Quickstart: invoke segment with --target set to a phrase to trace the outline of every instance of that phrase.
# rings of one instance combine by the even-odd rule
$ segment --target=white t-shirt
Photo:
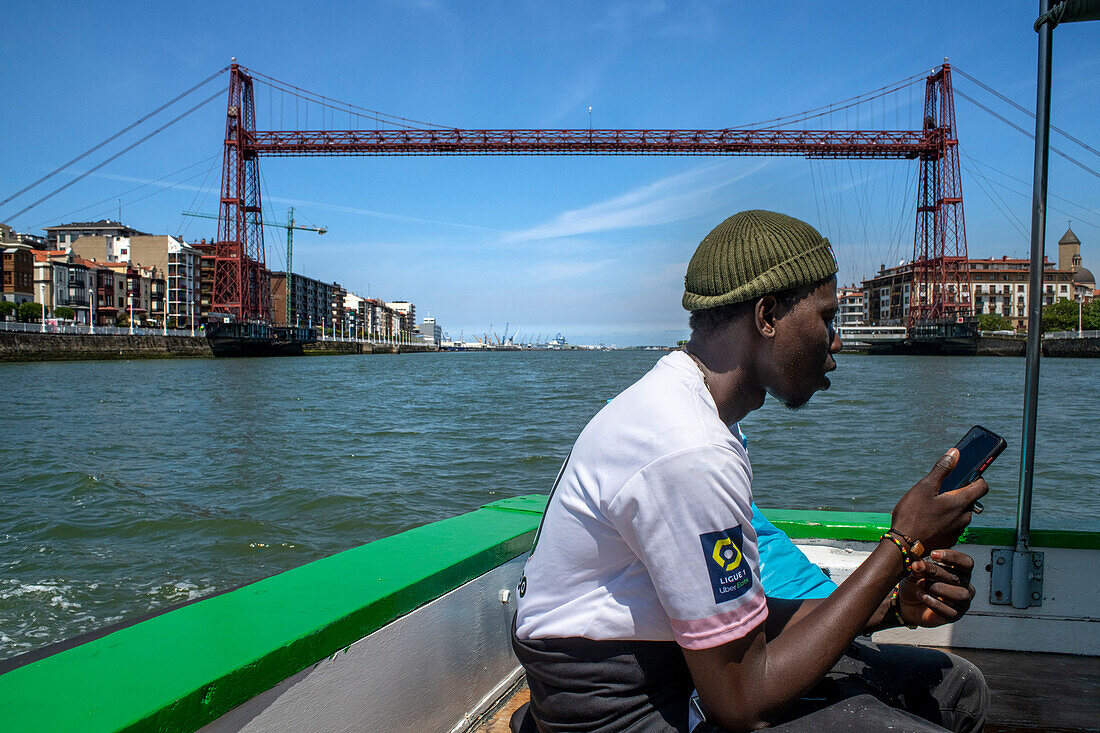
[[[710,648],[741,637],[767,619],[767,608],[760,578],[756,534],[751,525],[752,475],[746,450],[720,417],[696,363],[685,352],[674,352],[662,358],[649,373],[606,405],[582,431],[557,481],[519,588],[516,636],[520,639],[579,637],[597,640],[673,640],[688,650]]]

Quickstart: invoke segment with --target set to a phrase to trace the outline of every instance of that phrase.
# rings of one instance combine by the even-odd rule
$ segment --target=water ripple
[[[246,583],[399,531],[468,511],[499,498],[548,490],[575,436],[604,403],[644,373],[662,355],[654,352],[431,354],[394,358],[321,357],[298,359],[0,364],[9,428],[0,447],[0,658],[162,606]],[[762,506],[886,511],[971,424],[980,423],[1005,435],[1010,448],[988,472],[992,489],[981,523],[1011,526],[1015,504],[1023,364],[1021,359],[956,359],[843,356],[831,389],[795,413],[770,400],[742,424],[751,441],[757,500]],[[1100,529],[1099,457],[1089,428],[1099,407],[1096,360],[1045,360],[1036,469],[1035,525]]]

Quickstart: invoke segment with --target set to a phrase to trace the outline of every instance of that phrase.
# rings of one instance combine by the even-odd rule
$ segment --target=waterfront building
[[[1073,271],[1073,290],[1072,299],[1078,301],[1091,300],[1096,289],[1096,279],[1092,271],[1084,267],[1081,255],[1081,243],[1071,228],[1067,227],[1067,231],[1058,242],[1059,254],[1059,269]]]
[[[836,324],[839,329],[863,324],[865,319],[864,311],[865,309],[863,288],[853,285],[838,287],[838,297],[839,307]]]
[[[883,264],[876,275],[862,282],[864,323],[871,325],[904,325],[908,315],[911,288],[913,280],[913,269],[909,263],[902,263],[896,266],[888,268]]]
[[[2,283],[0,293],[0,299],[17,304],[34,301],[33,285],[34,269],[34,250],[30,245],[19,242],[0,243],[0,269],[2,269]]]
[[[387,307],[400,314],[401,320],[398,332],[404,334],[410,334],[416,330],[416,308],[414,304],[408,301],[398,300],[399,301],[386,302]]]
[[[427,316],[419,327],[419,336],[425,343],[439,347],[442,340],[442,330],[433,317]]]
[[[55,315],[58,308],[65,307],[74,310],[74,323],[88,325],[95,322],[95,302],[94,293],[96,285],[95,263],[78,257],[65,250],[35,250],[34,283],[35,301],[44,305],[47,316]]]
[[[961,300],[971,302],[973,315],[996,314],[1007,319],[1014,330],[1027,330],[1028,286],[1030,262],[1027,258],[1000,258],[970,258],[967,262],[970,282],[969,290],[965,284]],[[906,262],[890,268],[883,267],[875,276],[863,282],[865,323],[872,325],[905,325],[908,316],[913,280],[913,268],[911,263]],[[1050,258],[1044,258],[1042,305],[1050,305],[1059,299],[1075,297],[1074,273],[1067,269],[1056,268]]]
[[[113,303],[116,319],[125,315],[126,322],[137,325],[163,326],[166,286],[165,278],[154,267],[146,267],[127,262],[98,263],[100,268],[113,271],[113,291],[109,300]]]
[[[154,268],[166,281],[168,326],[189,329],[201,314],[200,294],[201,280],[201,256],[199,250],[170,235],[109,236],[80,236],[69,245],[72,251],[82,257],[109,262],[128,262],[146,268]],[[158,305],[158,321],[164,315]],[[158,293],[157,302],[163,300],[163,293]]]
[[[367,300],[351,292],[347,292],[344,297],[345,328],[350,335],[357,337],[361,334],[365,335],[369,333],[366,321]]]
[[[16,232],[13,228],[6,224],[0,223],[0,244],[6,245],[15,244],[25,244],[30,246],[34,249],[46,249],[45,238],[27,233],[22,233]]]
[[[142,236],[147,234],[124,225],[117,221],[106,219],[94,222],[76,222],[46,227],[46,247],[50,249],[61,249],[77,241],[81,237],[95,237],[104,238]]]
[[[399,337],[402,331],[403,315],[393,309],[380,299],[367,299],[366,303],[366,322],[371,338],[386,340],[394,340]]]
[[[192,242],[191,246],[200,253],[199,274],[199,320],[203,321],[212,311],[211,307],[212,297],[214,265],[214,243],[203,238],[198,242]]]
[[[95,324],[101,326],[113,326],[117,323],[120,307],[124,307],[125,303],[117,303],[116,298],[116,292],[115,272],[113,268],[97,265],[95,271]]]
[[[344,301],[347,291],[339,283],[333,282],[329,288],[329,322],[331,325],[333,335],[347,335],[347,324]]]
[[[995,313],[1007,319],[1014,330],[1027,330],[1028,286],[1030,263],[1028,259],[1003,257],[999,259],[970,259],[970,265],[974,307],[975,314]],[[1073,275],[1071,271],[1058,268],[1048,258],[1044,257],[1042,305],[1048,306],[1060,299],[1073,297],[1072,287]]]
[[[331,310],[332,286],[324,282],[295,273],[291,279],[292,284],[291,301],[291,322],[287,324],[286,313],[286,272],[268,272],[268,278],[272,302],[272,319],[275,324],[312,327],[320,329],[322,324],[331,325]]]

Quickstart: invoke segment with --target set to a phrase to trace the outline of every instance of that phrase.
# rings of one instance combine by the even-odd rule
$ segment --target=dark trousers
[[[791,733],[817,731],[861,733],[890,730],[894,733],[942,733],[946,730],[958,733],[981,732],[985,725],[989,694],[983,675],[973,664],[955,655],[936,650],[902,645],[880,645],[867,641],[856,641],[823,680],[810,691],[771,729]],[[694,733],[720,733],[718,728],[704,724]]]

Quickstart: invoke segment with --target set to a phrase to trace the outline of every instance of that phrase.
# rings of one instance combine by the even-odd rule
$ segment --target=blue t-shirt
[[[761,581],[767,597],[786,599],[811,599],[828,597],[837,587],[822,570],[808,560],[784,532],[775,527],[764,515],[754,501],[752,505],[752,526],[756,530],[760,563]],[[734,432],[747,451],[749,441],[739,426],[735,424]]]

